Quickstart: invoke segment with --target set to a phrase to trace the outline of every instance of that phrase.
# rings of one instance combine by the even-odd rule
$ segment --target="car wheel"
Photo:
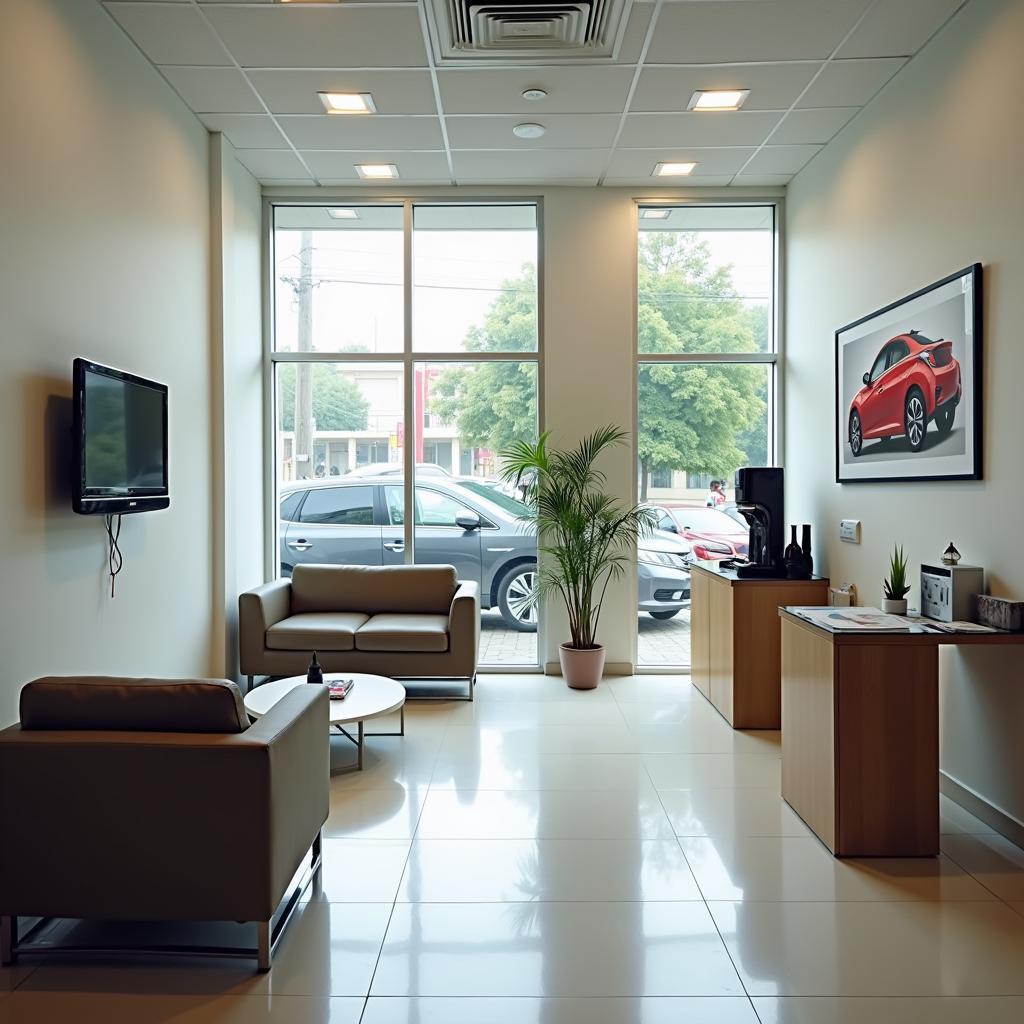
[[[904,430],[907,443],[911,451],[916,452],[920,451],[923,446],[927,429],[927,416],[923,396],[916,386],[909,391],[905,401],[904,414]]]
[[[851,451],[855,457],[860,455],[863,445],[863,439],[861,422],[858,411],[851,411],[848,434]]]
[[[498,590],[498,606],[505,624],[512,629],[521,632],[535,632],[537,628],[537,608],[535,596],[536,578],[536,565],[531,562],[514,567],[502,577]]]
[[[673,618],[679,613],[679,609],[674,610],[664,611],[653,611],[649,612],[652,618],[659,620],[668,620]]]
[[[952,429],[955,417],[956,406],[952,404],[947,404],[935,415],[934,420],[938,433],[942,436],[948,435]]]

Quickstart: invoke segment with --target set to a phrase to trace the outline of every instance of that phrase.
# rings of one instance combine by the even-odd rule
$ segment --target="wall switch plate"
[[[840,521],[840,529],[839,534],[842,541],[858,544],[860,543],[861,524],[860,520],[846,519]]]

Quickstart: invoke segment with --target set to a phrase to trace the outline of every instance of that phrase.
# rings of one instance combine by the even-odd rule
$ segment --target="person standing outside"
[[[717,479],[713,479],[710,483],[709,488],[709,492],[706,499],[706,506],[716,508],[725,504],[726,500],[722,487],[723,482]]]

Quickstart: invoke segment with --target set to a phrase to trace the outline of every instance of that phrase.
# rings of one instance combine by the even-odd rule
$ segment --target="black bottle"
[[[804,570],[804,557],[801,548],[797,542],[797,525],[791,525],[791,539],[784,552],[783,558],[787,579],[798,579],[803,578]]]
[[[805,523],[802,527],[802,541],[801,545],[803,558],[805,578],[812,578],[814,563],[811,548],[811,526]]]
[[[318,660],[317,653],[315,650],[312,654],[312,658],[307,670],[307,683],[322,685],[324,681],[322,668]]]

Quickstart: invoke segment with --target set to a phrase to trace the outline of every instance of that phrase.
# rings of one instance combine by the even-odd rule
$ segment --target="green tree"
[[[344,376],[329,364],[313,363],[312,368],[312,415],[318,431],[344,431],[363,430],[367,429],[369,403],[356,384]],[[296,368],[294,364],[280,364],[279,369],[280,381],[279,406],[281,413],[281,429],[287,431],[294,430]]]
[[[431,389],[431,409],[446,421],[456,424],[463,443],[498,451],[517,441],[534,440],[537,432],[537,376],[535,363],[495,362],[452,367],[438,376]],[[524,264],[517,279],[502,282],[501,290],[481,324],[469,328],[463,347],[470,352],[531,351],[537,348],[537,315],[536,270],[532,264]]]

